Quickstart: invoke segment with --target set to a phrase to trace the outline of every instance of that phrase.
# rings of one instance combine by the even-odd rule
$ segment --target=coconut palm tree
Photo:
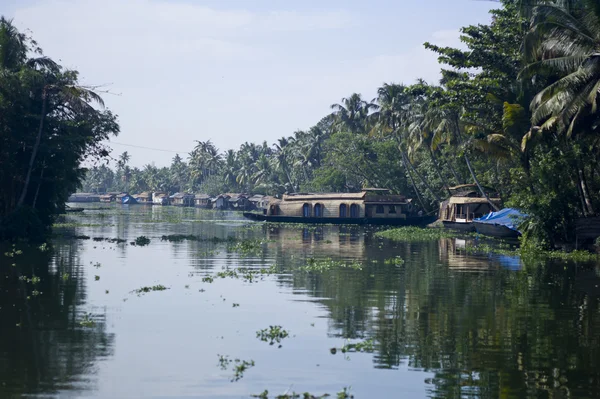
[[[534,126],[538,126],[543,130],[554,129],[558,132],[572,135],[579,119],[590,113],[595,114],[598,110],[598,94],[600,88],[600,5],[596,0],[580,0],[577,7],[567,4],[560,5],[540,4],[533,8],[530,31],[525,38],[525,55],[528,63],[521,76],[531,76],[543,75],[557,78],[555,82],[551,83],[534,97],[531,106],[533,112],[532,119]]]
[[[341,99],[341,104],[332,104],[330,108],[334,110],[333,115],[337,129],[346,129],[352,133],[363,133],[367,132],[368,120],[369,115],[372,110],[376,110],[378,107],[373,100],[369,102],[362,99],[362,95],[355,93],[349,97]]]
[[[563,1],[556,4],[537,4],[531,10],[531,28],[525,39],[525,56],[529,63],[523,71],[522,76],[536,78],[540,76],[547,78],[551,83],[537,94],[531,103],[533,129],[523,138],[523,147],[538,134],[546,131],[555,132],[568,138],[576,136],[583,137],[590,134],[597,123],[590,123],[590,117],[597,121],[600,117],[598,109],[600,86],[600,3],[596,0],[581,0],[577,1]],[[584,215],[595,213],[585,175],[584,166],[582,160],[577,160],[577,177],[582,198]]]
[[[436,200],[437,202],[441,201],[440,197],[432,187],[412,164],[408,156],[406,147],[408,140],[408,136],[411,118],[412,99],[404,85],[390,84],[385,84],[378,89],[378,111],[373,114],[373,118],[377,120],[376,128],[380,133],[392,135],[397,142],[401,157],[402,162],[414,189],[423,207],[425,207],[420,195],[419,191],[413,178],[412,173],[416,174],[419,179]]]
[[[290,151],[291,152],[290,140],[288,138],[282,137],[272,146],[275,148],[274,155],[274,165],[275,169],[281,171],[286,177],[291,188],[291,192],[295,192],[295,186],[292,180],[289,170],[289,160],[291,157]]]

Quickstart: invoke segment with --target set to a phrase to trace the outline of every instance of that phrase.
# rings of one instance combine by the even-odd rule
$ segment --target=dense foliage
[[[596,50],[600,44],[600,6],[592,0],[550,1],[527,1],[503,0],[501,9],[493,10],[491,24],[463,27],[461,38],[467,49],[446,48],[425,42],[427,48],[438,53],[443,77],[437,86],[420,81],[410,86],[388,83],[379,88],[377,98],[369,102],[356,93],[331,106],[332,112],[307,131],[298,131],[289,137],[283,137],[271,146],[246,143],[237,151],[230,150],[221,155],[211,142],[198,142],[185,163],[178,154],[170,167],[160,168],[148,164],[143,170],[128,167],[126,152],[119,161],[116,173],[105,167],[93,169],[88,176],[85,189],[94,191],[117,190],[142,191],[146,190],[191,191],[213,194],[230,191],[276,194],[300,191],[352,191],[368,186],[386,187],[416,198],[428,211],[435,212],[439,200],[447,196],[449,186],[466,183],[496,187],[508,205],[520,208],[531,216],[527,226],[527,235],[546,245],[573,240],[576,218],[595,215],[600,203],[600,179],[597,95],[600,88],[600,61]]]
[[[53,216],[63,208],[68,195],[76,189],[86,173],[79,165],[86,156],[101,157],[108,155],[108,151],[100,143],[110,135],[118,133],[119,129],[116,118],[110,111],[94,108],[92,104],[103,106],[102,99],[89,88],[79,85],[77,71],[66,70],[43,54],[32,39],[17,31],[10,21],[0,17],[0,238],[24,237],[33,238],[42,236],[51,224]]]

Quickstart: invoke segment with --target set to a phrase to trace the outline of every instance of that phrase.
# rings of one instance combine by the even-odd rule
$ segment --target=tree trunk
[[[287,167],[284,167],[284,170],[287,177],[288,181],[290,184],[292,189],[292,193],[296,192],[295,191],[295,187],[293,183]]]
[[[42,169],[40,175],[40,179],[37,186],[33,201],[32,207],[35,208],[40,189],[43,179],[43,177],[45,169],[45,160],[42,164]]]
[[[423,177],[416,169],[412,164],[408,158],[408,157],[401,147],[402,155],[404,158],[405,156],[406,162],[411,168],[419,178],[426,187],[431,193],[438,203],[442,202],[440,198]]]
[[[584,172],[582,168],[580,167],[579,166],[578,171],[579,182],[585,203],[585,207],[589,215],[593,215],[595,214],[594,210],[587,185]]]
[[[46,113],[47,97],[45,90],[44,91],[43,96],[41,117],[38,132],[34,146],[32,151],[26,176],[23,189],[21,195],[17,204],[17,208],[21,207],[23,204],[27,194],[30,182],[31,175],[37,154],[39,147]]]
[[[479,190],[491,207],[496,211],[500,210],[499,209],[490,199],[483,189],[474,172],[469,159],[466,153],[465,152],[464,157],[471,175]]]
[[[408,175],[414,190],[421,205],[424,210],[426,210],[427,209],[424,204],[418,189],[410,172],[410,170],[407,165],[407,163],[404,157],[404,154],[401,150],[401,156],[402,160],[405,170]]]
[[[428,146],[429,151],[430,155],[431,158],[438,176],[440,179],[442,183],[444,190],[446,190],[449,196],[451,196],[451,193],[445,179],[443,177],[436,157],[432,149]]]
[[[579,199],[580,199],[581,205],[582,214],[584,217],[587,216],[587,211],[585,203],[584,195],[583,194],[581,185],[571,176],[571,183],[577,187]]]

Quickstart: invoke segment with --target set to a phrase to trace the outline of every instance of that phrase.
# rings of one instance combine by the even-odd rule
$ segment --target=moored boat
[[[518,226],[526,216],[517,210],[512,208],[506,208],[499,211],[490,213],[473,221],[473,224],[477,232],[484,235],[501,238],[517,238],[521,236],[521,232],[518,230]]]
[[[439,217],[445,227],[456,230],[467,232],[474,232],[475,228],[472,221],[487,214],[493,210],[492,206],[480,192],[475,184],[466,184],[450,188],[452,195],[450,198],[440,204]],[[501,200],[493,189],[484,188],[489,199],[496,206],[500,208]]]
[[[366,224],[404,226],[411,225],[426,225],[435,221],[436,216],[424,216],[412,205],[412,200],[400,195],[390,195],[388,189],[365,189],[358,193],[326,193],[322,194],[306,193],[284,195],[281,200],[272,200],[262,214],[258,213],[244,212],[244,216],[252,220],[287,223],[336,224]]]

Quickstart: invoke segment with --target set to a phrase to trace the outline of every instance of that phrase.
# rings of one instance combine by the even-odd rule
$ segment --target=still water
[[[93,209],[64,217],[53,238],[51,251],[25,250],[21,254],[6,246],[0,255],[0,398],[247,398],[268,389],[270,397],[291,392],[334,395],[345,387],[357,398],[600,398],[600,273],[597,266],[580,264],[522,264],[518,258],[468,255],[464,250],[465,240],[451,239],[414,243],[394,243],[373,237],[373,231],[362,227],[325,226],[321,227],[281,226],[247,223],[239,214],[167,207],[111,206],[101,209],[94,203]],[[302,269],[313,259],[330,259],[362,263],[362,270],[340,267],[313,273]],[[272,345],[257,338],[257,331],[280,325],[290,335]],[[373,351],[341,353],[345,344],[373,341]],[[175,234],[194,235],[201,239],[172,242],[160,237]],[[257,271],[248,278],[219,272],[241,268]],[[169,289],[136,294],[133,290],[159,285]],[[151,240],[145,247],[130,243],[142,234]],[[236,376],[235,368],[244,361],[255,364]],[[94,238],[126,238],[126,243],[93,240]]]

